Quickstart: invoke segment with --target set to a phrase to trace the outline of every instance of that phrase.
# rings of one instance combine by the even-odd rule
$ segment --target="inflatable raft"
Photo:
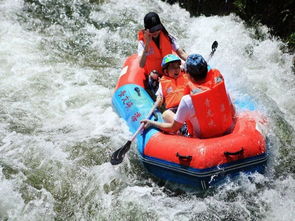
[[[255,172],[263,173],[264,171],[267,159],[267,151],[266,140],[264,136],[258,128],[259,120],[261,120],[255,111],[246,110],[237,114],[235,126],[230,134],[218,137],[205,139],[191,138],[178,135],[170,135],[153,128],[144,131],[137,136],[137,148],[140,159],[149,172],[162,179],[199,188],[205,189],[211,185],[215,185],[229,176],[234,176],[242,172],[250,173]],[[127,123],[132,134],[139,128],[141,119],[145,119],[154,104],[155,103],[144,88],[144,83],[145,77],[144,70],[138,66],[138,57],[136,54],[127,58],[124,64],[112,98],[113,107],[120,117],[124,119]],[[160,113],[157,111],[150,117],[154,120],[163,121]],[[245,105],[245,102],[241,102],[234,105]]]

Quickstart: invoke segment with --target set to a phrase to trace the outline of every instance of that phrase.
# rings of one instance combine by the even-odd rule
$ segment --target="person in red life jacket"
[[[172,54],[173,51],[182,59],[185,61],[187,57],[187,55],[184,50],[179,47],[176,40],[173,36],[169,34],[161,22],[158,14],[154,12],[150,12],[144,16],[144,24],[145,30],[140,30],[138,33],[138,54],[140,57],[139,63],[140,67],[145,68],[147,74],[154,70],[158,71],[160,74],[162,71],[161,66],[162,58],[168,54]]]
[[[219,71],[215,69],[208,70],[208,67],[206,62],[202,56],[197,54],[189,55],[186,64],[186,69],[189,75],[190,81],[188,87],[190,90],[190,94],[183,96],[180,102],[177,112],[173,115],[173,119],[169,122],[159,122],[148,120],[141,121],[145,124],[145,128],[152,126],[169,133],[175,133],[182,127],[185,122],[188,124],[190,134],[194,137],[205,138],[220,136],[230,132],[234,124],[234,120],[235,110],[226,91],[223,78]]]
[[[184,93],[186,86],[189,81],[188,75],[180,69],[181,63],[181,59],[177,56],[173,54],[168,54],[163,58],[161,66],[162,67],[163,75],[160,80],[159,87],[156,93],[157,99],[160,100],[159,107],[164,103],[167,110],[163,113],[163,117],[166,121],[166,117],[170,116],[172,112],[176,112],[176,111],[181,99],[184,95]]]

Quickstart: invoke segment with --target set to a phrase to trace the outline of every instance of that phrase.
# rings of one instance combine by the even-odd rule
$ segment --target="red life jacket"
[[[186,73],[182,72],[181,72],[179,76],[176,79],[163,75],[161,79],[160,78],[160,82],[162,89],[163,96],[166,108],[177,107],[179,104],[181,99],[185,94],[185,90],[189,81],[188,79],[188,75]]]
[[[187,83],[190,89],[190,94],[195,111],[195,115],[198,120],[200,132],[200,138],[207,138],[219,136],[223,135],[231,129],[234,122],[234,115],[235,111],[230,99],[227,94],[223,78],[219,71],[215,69],[211,69],[208,73],[204,82],[198,84],[194,84],[191,82]],[[190,128],[190,132],[193,130]]]
[[[160,73],[162,73],[161,63],[163,58],[164,57],[168,54],[172,54],[173,50],[172,49],[172,45],[168,36],[166,35],[161,31],[160,33],[159,40],[159,49],[153,40],[151,40],[147,54],[146,61],[144,68],[146,74],[149,74],[152,70],[156,70]],[[144,38],[144,34],[143,30],[142,30],[138,32],[138,40],[142,40],[145,44]]]

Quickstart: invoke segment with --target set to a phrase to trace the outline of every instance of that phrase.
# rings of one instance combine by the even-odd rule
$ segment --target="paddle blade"
[[[112,165],[116,165],[121,163],[123,160],[126,153],[130,148],[131,144],[131,143],[130,139],[126,144],[117,150],[112,154],[111,159],[110,161]]]
[[[216,41],[214,41],[212,45],[212,51],[214,51],[215,53],[215,51],[218,46],[218,42]]]
[[[214,41],[211,47],[212,49],[211,54],[210,52],[209,56],[207,60],[207,64],[215,52],[217,47],[218,47],[218,42],[216,41]]]

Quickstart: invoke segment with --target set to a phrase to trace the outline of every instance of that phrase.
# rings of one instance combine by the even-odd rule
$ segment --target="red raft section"
[[[250,100],[239,102],[237,97],[235,104],[237,111],[236,121],[231,133],[218,137],[202,139],[198,138],[192,138],[176,135],[169,135],[152,128],[141,133],[137,137],[137,147],[140,158],[147,170],[159,178],[177,183],[205,189],[209,186],[217,184],[225,180],[226,177],[234,177],[241,172],[249,173],[256,172],[263,173],[267,160],[267,149],[266,138],[259,128],[264,125],[264,118],[256,111],[246,110],[238,105],[246,103],[252,104]],[[134,132],[139,126],[140,120],[145,118],[153,104],[152,100],[144,88],[144,81],[146,77],[143,69],[138,67],[138,55],[132,55],[125,60],[115,91],[113,98],[113,107],[120,116],[125,119],[129,127],[130,131]],[[161,115],[157,112],[158,120],[162,121]],[[121,94],[125,94],[123,99]]]
[[[146,78],[144,69],[139,67],[138,62],[139,62],[139,58],[136,53],[131,56],[127,58],[125,62],[121,71],[121,73],[115,89],[116,90],[124,85],[133,84],[140,86],[144,88],[144,81]]]
[[[201,170],[220,166],[221,165],[235,162],[235,161],[258,156],[266,152],[266,143],[264,138],[260,132],[256,128],[256,120],[252,118],[251,114],[244,113],[242,116],[238,116],[235,127],[232,133],[220,137],[204,139],[194,138],[189,138],[161,133],[158,133],[152,136],[144,150],[144,155],[155,159],[159,159],[181,165]]]

